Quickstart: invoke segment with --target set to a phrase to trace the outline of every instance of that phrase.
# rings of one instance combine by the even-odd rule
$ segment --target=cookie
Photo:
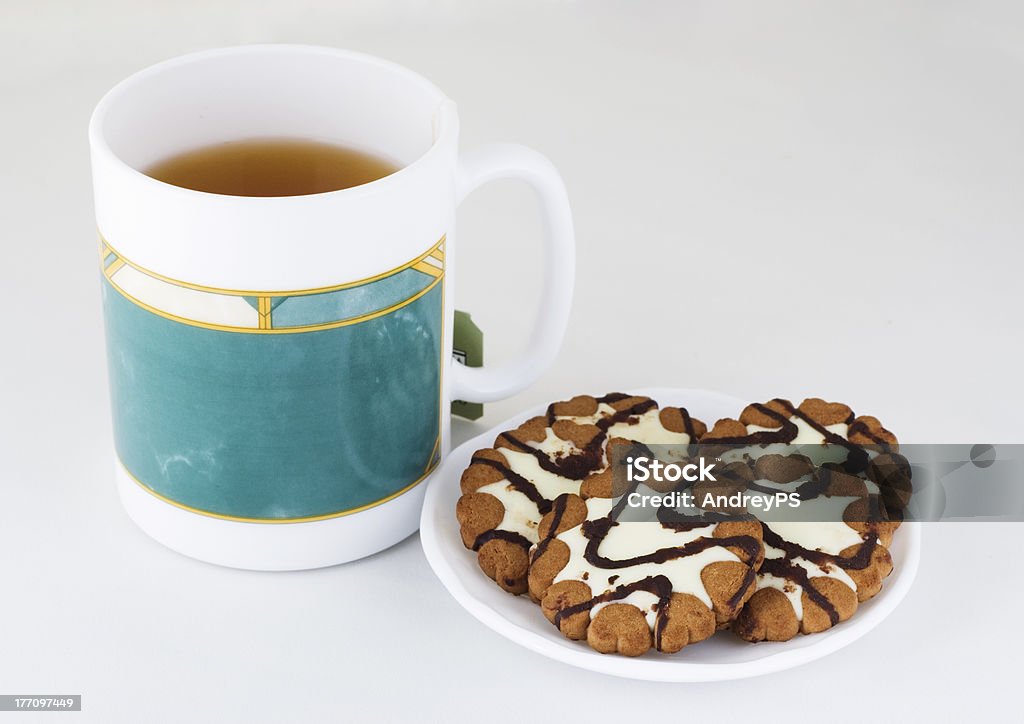
[[[611,490],[606,451],[607,441],[612,437],[643,442],[685,446],[707,431],[704,425],[679,408],[660,408],[651,398],[614,393],[601,397],[579,396],[549,405],[545,415],[532,418],[515,429],[499,434],[492,447],[476,451],[461,479],[462,494],[455,509],[464,546],[476,552],[481,569],[502,588],[515,595],[526,592],[530,548],[539,541],[538,528],[542,517],[552,510],[553,501],[565,494],[587,495]]]
[[[893,566],[887,548],[899,523],[899,517],[889,515],[878,469],[882,466],[889,478],[884,485],[903,486],[910,480],[893,474],[893,465],[879,466],[875,461],[892,458],[898,448],[896,437],[872,417],[856,417],[848,406],[813,398],[796,407],[782,398],[746,407],[738,420],[719,420],[702,440],[742,451],[753,467],[751,488],[763,491],[799,491],[804,520],[763,522],[764,560],[757,574],[756,589],[731,627],[745,641],[785,641],[797,635],[824,631],[854,615],[860,603],[876,595]],[[818,506],[822,522],[809,522]],[[800,445],[799,454],[792,454],[792,445]]]
[[[818,398],[808,398],[795,408],[789,400],[777,398],[768,402],[748,405],[742,412],[738,420],[729,418],[718,420],[701,440],[705,445],[715,443],[730,446],[749,446],[751,456],[792,451],[792,446],[803,446],[801,452],[809,454],[813,463],[840,462],[853,473],[866,468],[869,458],[865,450],[870,449],[880,452],[898,451],[898,444],[894,435],[883,427],[876,418],[868,416],[857,417],[846,404],[827,402]]]
[[[584,639],[598,652],[637,656],[651,649],[671,653],[707,638],[733,621],[756,588],[755,573],[763,555],[760,524],[756,521],[692,522],[663,518],[660,510],[658,520],[630,521],[618,519],[627,497],[582,497],[568,493],[558,498],[539,526],[541,538],[533,553],[529,574],[530,595],[540,601],[543,613],[568,639]],[[653,493],[650,489],[636,483],[629,492]],[[629,443],[613,439],[611,445]]]

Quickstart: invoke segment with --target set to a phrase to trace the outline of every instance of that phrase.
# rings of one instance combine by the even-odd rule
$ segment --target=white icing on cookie
[[[827,534],[812,531],[805,526],[825,525],[834,527],[833,538],[821,538],[822,545],[829,545],[830,540],[850,540],[853,535],[852,541],[834,550],[819,549],[829,553],[838,553],[843,547],[861,542],[859,534],[842,521],[844,512],[853,503],[863,499],[858,496],[837,496],[818,495],[808,498],[801,498],[799,506],[779,505],[772,507],[769,513],[751,503],[747,507],[748,513],[761,520],[771,521],[771,528],[777,532],[784,538],[813,550],[817,547],[817,542],[813,545],[805,545],[804,540],[814,540]],[[780,483],[762,479],[753,481],[755,485],[782,492],[793,492],[806,482],[811,476],[804,476],[788,483]],[[801,538],[792,538],[787,534],[789,530],[800,532]]]
[[[848,547],[865,543],[860,533],[841,521],[842,514],[850,504],[861,499],[856,496],[819,496],[801,500],[800,508],[777,507],[772,510],[770,528],[784,540],[806,549],[818,551],[835,556]],[[826,437],[801,417],[794,414],[788,420],[797,427],[797,436],[789,443],[745,447],[727,451],[731,459],[755,459],[768,454],[793,454],[792,445],[805,446],[798,452],[809,457],[817,467],[826,462],[843,463],[850,451],[842,445],[826,443]],[[790,602],[798,620],[803,621],[802,586],[796,582],[761,570],[757,577],[757,589],[774,588],[782,592]],[[824,577],[837,579],[856,592],[857,585],[844,569],[833,563],[820,565],[800,557],[789,558],[789,563],[806,571],[809,579]],[[809,474],[787,484],[764,480],[755,481],[762,486],[790,493],[810,479]],[[845,422],[824,426],[825,430],[844,439],[848,439],[849,427]],[[765,559],[785,558],[785,552],[765,543]],[[765,431],[778,431],[783,426],[769,427],[746,425],[747,434]],[[878,486],[862,477],[869,493],[878,493]],[[816,518],[824,522],[807,522]]]
[[[772,530],[785,540],[798,545],[808,550],[816,550],[831,555],[837,555],[844,549],[850,546],[862,544],[863,540],[861,534],[843,522],[809,522],[803,521],[781,522],[773,519],[769,526]]]
[[[536,543],[539,539],[537,528],[542,516],[536,504],[504,479],[481,487],[477,492],[489,494],[499,499],[504,507],[504,517],[496,529],[519,533],[532,543]],[[544,498],[552,500],[565,493],[578,493],[582,482],[553,474],[542,469],[535,457],[528,453],[512,451],[506,448],[501,450],[508,463],[508,467],[516,473],[532,482]]]
[[[644,563],[623,568],[608,569],[593,565],[587,561],[584,555],[588,542],[580,525],[559,534],[556,538],[569,546],[569,561],[553,581],[578,580],[587,584],[594,597],[611,590],[653,576],[665,576],[671,581],[673,592],[693,594],[712,609],[712,603],[700,577],[702,569],[710,563],[721,561],[740,561],[738,557],[724,546],[712,546],[698,553],[662,563]],[[598,549],[599,555],[612,560],[623,560],[650,554],[660,549],[679,547],[698,539],[712,536],[716,524],[687,531],[672,530],[654,522],[621,522],[611,528]],[[650,605],[658,600],[653,594],[639,595],[633,593],[618,602],[637,603],[653,630],[657,613]],[[586,501],[589,521],[605,517],[610,513],[613,503],[610,499],[593,498]],[[598,604],[590,611],[592,618],[605,604]],[[608,579],[617,576],[611,584]]]
[[[536,504],[504,479],[478,488],[477,492],[491,495],[500,500],[504,508],[504,515],[496,530],[518,533],[532,543],[539,542],[538,527],[542,516]],[[550,501],[565,493],[578,494],[583,481],[570,479],[548,471],[541,467],[539,460],[531,453],[503,447],[499,451],[506,461],[508,468],[534,485],[541,496]],[[612,425],[606,438],[621,437],[643,443],[677,444],[684,448],[689,442],[688,434],[668,431],[660,422],[659,411],[656,407],[642,414],[630,416],[629,420],[636,420],[637,424],[622,422]],[[527,441],[526,444],[544,453],[551,461],[581,452],[571,441],[560,439],[549,426],[545,431],[545,439],[541,441]],[[581,425],[593,424],[617,414],[617,409],[602,402],[594,414],[581,416],[557,416],[557,420],[569,420]],[[602,459],[602,468],[608,465],[607,460]]]
[[[843,445],[826,443],[824,435],[799,416],[791,416],[788,421],[797,426],[797,435],[789,443],[775,443],[730,449],[721,457],[729,462],[746,458],[754,460],[762,456],[771,454],[788,455],[793,453],[792,445],[807,446],[799,452],[810,458],[814,464],[819,465],[828,462],[844,462],[849,452]],[[848,438],[848,425],[843,423],[825,426],[826,430],[844,439]],[[746,431],[748,435],[758,432],[776,432],[782,429],[781,425],[773,427],[765,427],[757,425],[746,425]],[[819,450],[811,447],[820,444]]]
[[[820,444],[825,442],[826,437],[800,416],[793,416],[789,417],[789,422],[795,424],[798,430],[796,437],[792,440],[790,444],[803,445]],[[848,434],[848,426],[845,422],[831,425],[824,426],[827,431],[846,439]],[[778,431],[783,426],[765,427],[754,425],[746,425],[748,434],[761,431]]]
[[[803,608],[802,599],[803,587],[797,583],[785,578],[781,578],[766,572],[760,572],[757,578],[757,590],[765,588],[774,588],[782,592],[790,602],[798,621],[803,621]],[[790,563],[806,570],[809,578],[827,577],[837,579],[847,585],[851,590],[856,591],[857,587],[852,578],[839,565],[831,564],[821,566],[802,558],[789,559]],[[785,557],[784,551],[765,544],[765,559],[776,559]],[[818,524],[804,524],[808,525],[820,525]]]
[[[657,613],[657,606],[659,602],[658,596],[652,593],[645,591],[633,591],[624,598],[613,601],[602,602],[594,605],[590,612],[591,618],[595,617],[600,610],[605,607],[614,603],[619,603],[632,605],[640,610],[645,616],[649,625],[653,628]]]
[[[853,503],[863,500],[862,496],[831,496],[819,494],[813,497],[802,497],[798,509],[783,505],[772,508],[764,530],[767,538],[769,529],[784,541],[809,551],[816,551],[837,558],[842,550],[864,544],[878,543],[877,539],[865,541],[861,533],[842,521],[844,512]],[[824,432],[798,414],[792,414],[787,419],[796,429],[795,437],[783,443],[738,445],[730,448],[722,457],[729,461],[753,461],[765,455],[775,454],[786,456],[796,453],[807,457],[817,467],[829,462],[844,464],[850,456],[850,448],[843,444],[826,442],[832,435],[848,442],[850,427],[846,422],[822,426]],[[797,555],[787,556],[785,552],[765,542],[765,561],[784,559],[786,563],[805,572],[809,580],[825,577],[838,580],[856,593],[857,585],[845,569],[833,562],[817,563]],[[757,589],[773,588],[783,593],[789,601],[798,620],[803,621],[803,586],[795,580],[775,575],[769,568],[783,574],[785,566],[769,566],[767,561],[757,575]],[[813,479],[810,474],[788,483],[758,480],[754,484],[759,488],[789,493]],[[779,432],[784,428],[782,424],[773,426],[745,425],[746,435]],[[864,476],[858,476],[868,495],[879,495],[879,486]],[[765,518],[764,514],[753,508],[748,508],[756,517]],[[873,459],[878,453],[869,449],[866,453]]]
[[[477,492],[492,495],[500,500],[504,508],[504,515],[496,529],[521,534],[528,542],[536,544],[539,539],[537,528],[541,517],[537,505],[524,494],[517,490],[507,480],[502,480],[479,488]],[[579,485],[578,481],[571,481],[563,479],[566,484],[564,492],[578,492]],[[576,483],[575,491],[568,483]]]
[[[526,442],[529,446],[539,450],[547,454],[549,458],[555,459],[568,456],[580,450],[570,441],[559,438],[549,426],[545,431],[546,436],[544,440],[539,442],[532,441]]]
[[[622,438],[647,444],[672,445],[687,445],[690,440],[686,433],[673,432],[664,427],[660,420],[660,411],[656,408],[647,411],[641,415],[630,418],[630,422],[618,422],[608,428],[608,438]]]
[[[567,419],[582,424],[594,424],[598,421],[615,415],[618,411],[608,403],[602,402],[599,403],[596,411],[589,415],[574,416],[568,415],[556,415],[556,419],[563,420]]]

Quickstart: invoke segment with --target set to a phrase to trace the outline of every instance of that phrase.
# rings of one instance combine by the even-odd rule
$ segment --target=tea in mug
[[[349,188],[380,179],[399,169],[395,164],[379,156],[354,148],[313,140],[293,138],[253,138],[219,143],[190,150],[170,157],[145,170],[150,177],[177,186],[199,191],[224,195],[266,197],[307,195]]]

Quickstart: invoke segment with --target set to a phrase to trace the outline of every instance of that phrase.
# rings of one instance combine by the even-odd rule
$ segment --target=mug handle
[[[534,382],[551,364],[559,351],[568,323],[575,276],[575,242],[571,212],[565,186],[556,169],[546,157],[530,148],[517,144],[499,143],[482,147],[460,158],[456,178],[456,199],[458,204],[480,186],[498,179],[519,179],[527,182],[533,189],[540,204],[544,231],[543,265],[546,271],[538,309],[527,349],[516,358],[500,366],[471,368],[456,362],[452,363],[452,398],[472,402],[491,402],[511,396]]]

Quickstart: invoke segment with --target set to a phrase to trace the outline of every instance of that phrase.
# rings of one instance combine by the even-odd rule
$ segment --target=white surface
[[[498,587],[479,570],[475,554],[464,547],[453,512],[460,495],[459,479],[477,449],[490,447],[501,432],[513,429],[531,417],[544,414],[547,405],[541,405],[503,422],[456,448],[432,476],[424,503],[420,535],[426,559],[450,594],[472,615],[494,631],[538,654],[587,670],[638,680],[683,683],[734,680],[772,673],[807,664],[851,644],[881,623],[907,594],[916,575],[920,556],[920,524],[911,523],[901,526],[890,549],[895,571],[885,580],[882,591],[871,600],[861,604],[853,618],[819,635],[797,637],[789,642],[764,642],[753,646],[726,632],[671,656],[651,651],[638,658],[597,654],[583,641],[569,641],[556,630],[527,596],[512,596]],[[656,388],[629,391],[658,400],[662,406],[684,406],[692,416],[702,420],[738,416],[746,403],[712,391]]]
[[[712,388],[750,399],[818,394],[880,417],[907,442],[1022,440],[1022,247],[1024,8],[1009,2],[532,2],[399,2],[40,3],[8,0],[0,10],[0,113],[4,328],[0,352],[0,571],[0,687],[6,693],[84,693],[83,721],[332,720],[346,715],[394,721],[522,721],[523,715],[589,722],[632,715],[701,718],[789,701],[787,722],[1016,717],[1019,682],[1014,656],[1024,643],[1013,606],[1024,594],[1017,551],[1022,525],[927,524],[919,576],[903,604],[869,636],[810,666],[738,683],[668,685],[619,680],[548,661],[487,630],[454,602],[429,570],[415,536],[380,555],[342,567],[298,574],[259,574],[217,568],[171,553],[139,532],[120,510],[109,466],[110,439],[86,139],[88,115],[103,91],[142,66],[191,50],[241,42],[290,41],[344,46],[391,58],[423,73],[459,103],[465,148],[500,139],[524,142],[549,155],[567,180],[579,237],[578,285],[569,338],[552,372],[522,396],[489,406],[483,426],[456,423],[456,443],[527,407],[577,392],[657,385]],[[537,212],[527,192],[496,187],[474,194],[460,210],[462,284],[457,302],[488,330],[488,357],[499,361],[521,347],[526,333],[518,324],[539,289]]]

